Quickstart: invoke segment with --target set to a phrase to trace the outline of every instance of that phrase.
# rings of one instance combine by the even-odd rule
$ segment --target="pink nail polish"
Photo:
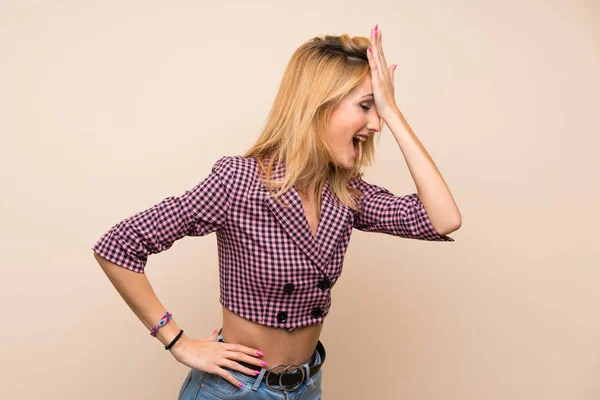
[[[239,387],[243,387],[245,385],[241,382],[239,382],[238,385]]]
[[[375,32],[377,32],[378,28],[378,24],[376,24],[375,27]]]
[[[266,366],[267,364],[267,363],[261,360],[260,363],[262,366]]]
[[[257,375],[261,372],[259,371],[253,370],[253,372],[256,376]]]
[[[257,351],[257,353],[256,351],[257,355],[262,356],[265,354],[261,351]]]

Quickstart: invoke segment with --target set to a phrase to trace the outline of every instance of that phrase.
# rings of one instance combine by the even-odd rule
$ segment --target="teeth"
[[[354,135],[354,138],[362,142],[366,141],[366,138],[363,136],[356,135],[355,137]]]

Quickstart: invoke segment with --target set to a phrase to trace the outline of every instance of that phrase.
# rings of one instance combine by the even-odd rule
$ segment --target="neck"
[[[306,197],[311,198],[316,195],[316,184],[312,183],[307,186],[300,186],[296,185],[297,189],[299,193],[300,194]]]

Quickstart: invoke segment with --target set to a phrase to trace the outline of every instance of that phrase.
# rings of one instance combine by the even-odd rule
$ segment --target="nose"
[[[367,129],[368,129],[370,134],[381,131],[381,119],[379,115],[375,109],[375,107],[372,107],[368,115]]]

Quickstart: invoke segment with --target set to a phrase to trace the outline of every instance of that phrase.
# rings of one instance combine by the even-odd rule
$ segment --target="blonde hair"
[[[294,185],[304,188],[314,181],[319,195],[325,183],[329,178],[329,188],[342,204],[357,210],[356,197],[362,195],[359,191],[348,186],[349,181],[363,176],[362,167],[371,165],[374,158],[374,135],[370,135],[368,139],[360,144],[359,154],[352,169],[343,169],[336,161],[326,130],[327,125],[334,108],[371,72],[366,52],[371,42],[367,37],[351,37],[345,34],[338,36],[314,37],[301,45],[293,54],[286,68],[271,109],[262,132],[256,142],[243,156],[256,158],[264,184],[275,199]],[[278,162],[285,166],[285,177],[279,181],[272,180],[273,171]],[[321,198],[317,196],[317,206],[319,211]],[[277,188],[281,190],[277,194],[272,191]]]

